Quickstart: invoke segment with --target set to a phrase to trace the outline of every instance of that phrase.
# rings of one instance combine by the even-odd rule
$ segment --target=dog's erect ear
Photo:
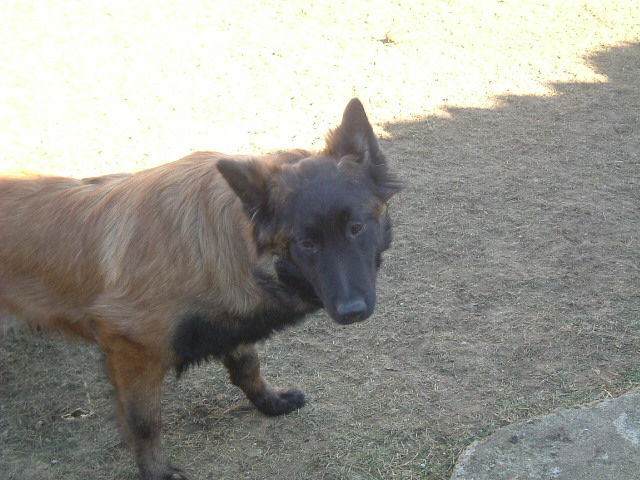
[[[217,163],[217,168],[238,197],[242,200],[243,204],[250,215],[254,215],[258,211],[265,207],[268,202],[268,190],[267,181],[268,175],[267,168],[260,162],[254,159],[233,160],[231,159],[220,159]]]
[[[270,163],[251,158],[244,159],[220,159],[217,163],[217,168],[234,192],[240,199],[254,227],[254,234],[258,251],[261,252],[274,247],[274,236],[276,227],[270,198],[270,192],[271,180],[278,169]]]
[[[355,98],[349,102],[344,112],[341,125],[329,132],[327,139],[327,152],[332,154],[339,158],[351,155],[356,155],[361,160],[377,156],[380,151],[377,139],[370,124],[362,104],[359,99]]]
[[[327,146],[324,153],[334,156],[342,161],[354,161],[362,164],[367,170],[378,190],[378,194],[386,201],[401,190],[401,183],[397,177],[388,170],[386,157],[380,148],[378,140],[368,119],[363,106],[359,99],[355,98],[349,102],[344,112],[341,124],[327,135]]]

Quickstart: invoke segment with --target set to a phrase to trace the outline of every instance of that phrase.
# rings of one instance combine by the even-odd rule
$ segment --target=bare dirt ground
[[[244,152],[316,146],[352,96],[360,96],[383,139],[383,146],[408,187],[392,202],[396,240],[381,273],[377,314],[361,325],[340,328],[321,314],[263,344],[264,372],[276,385],[302,387],[311,402],[299,412],[277,419],[260,416],[227,380],[220,365],[212,364],[190,371],[179,381],[168,377],[163,405],[165,442],[175,462],[198,479],[447,479],[462,448],[499,427],[559,407],[617,395],[640,384],[640,3],[626,1],[351,2],[345,7],[325,0],[299,6],[273,0],[218,6],[210,2],[72,2],[6,2],[0,7],[1,169],[82,175],[137,169],[176,159],[198,149]],[[12,479],[135,479],[135,468],[120,439],[112,413],[109,385],[96,347],[9,332],[0,343],[0,477]]]

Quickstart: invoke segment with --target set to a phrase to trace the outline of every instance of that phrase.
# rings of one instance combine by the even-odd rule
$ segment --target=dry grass
[[[182,381],[168,380],[164,402],[165,440],[176,463],[200,479],[446,479],[458,454],[468,443],[503,425],[555,408],[614,395],[640,384],[639,168],[640,148],[640,5],[626,0],[545,2],[379,2],[327,2],[292,7],[290,2],[238,2],[222,7],[209,2],[131,2],[98,6],[91,2],[5,2],[0,9],[0,84],[7,102],[0,111],[1,169],[25,169],[80,175],[135,169],[172,160],[198,149],[244,152],[315,146],[352,96],[361,96],[384,138],[384,147],[409,188],[393,202],[397,238],[382,273],[378,314],[365,324],[344,328],[330,324],[323,314],[263,345],[266,373],[276,384],[302,387],[311,400],[307,408],[277,420],[256,414],[215,363],[189,373]],[[16,480],[134,478],[135,471],[112,420],[108,384],[94,347],[10,336],[0,346],[2,389],[0,400],[0,469]],[[94,415],[69,421],[62,416],[81,407]]]
[[[606,82],[606,76],[595,72],[584,58],[603,46],[637,39],[640,7],[629,1],[499,2],[350,2],[342,6],[326,0],[295,7],[288,2],[237,2],[224,6],[210,2],[112,2],[99,7],[93,2],[4,2],[1,13],[3,38],[0,49],[3,97],[7,99],[0,115],[3,150],[0,167],[34,169],[60,173],[89,174],[149,166],[178,158],[193,150],[214,148],[228,153],[310,146],[334,123],[348,99],[356,94],[366,102],[371,117],[381,124],[441,113],[449,106],[494,107],[498,95],[553,95],[552,82]]]

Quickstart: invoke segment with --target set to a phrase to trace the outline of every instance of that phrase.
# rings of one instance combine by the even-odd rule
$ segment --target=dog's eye
[[[300,243],[301,246],[306,250],[315,250],[316,247],[314,243],[310,240],[302,240]]]
[[[352,236],[356,236],[363,232],[364,228],[364,225],[360,223],[353,223],[350,228],[350,232]]]

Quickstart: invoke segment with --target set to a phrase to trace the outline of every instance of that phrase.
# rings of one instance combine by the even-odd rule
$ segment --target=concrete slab
[[[486,439],[473,443],[460,457],[450,480],[640,480],[640,389],[619,397],[573,409],[560,409],[548,414],[502,428]]]

